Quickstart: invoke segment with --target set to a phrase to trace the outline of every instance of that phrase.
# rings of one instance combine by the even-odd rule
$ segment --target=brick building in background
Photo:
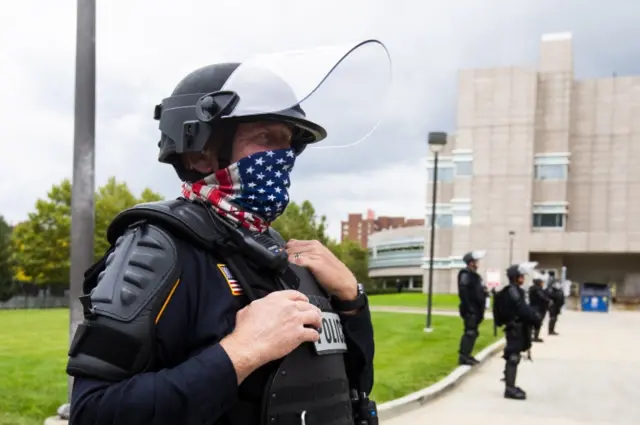
[[[367,244],[368,236],[377,231],[389,229],[413,226],[423,226],[425,222],[424,219],[408,219],[404,217],[399,217],[383,216],[376,218],[374,213],[370,208],[364,218],[362,214],[354,213],[349,213],[347,221],[341,221],[341,241],[349,239],[359,243],[362,248],[367,248]]]

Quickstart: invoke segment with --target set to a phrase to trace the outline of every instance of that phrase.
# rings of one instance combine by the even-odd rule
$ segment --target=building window
[[[466,266],[461,257],[449,257],[445,258],[434,258],[434,262],[433,266],[434,270],[437,269],[457,269],[462,268]],[[422,268],[428,270],[430,265],[430,258],[426,256],[423,259],[423,264]]]
[[[533,228],[565,228],[566,220],[568,209],[568,204],[565,202],[559,203],[543,203],[534,205],[533,210],[533,218],[532,222]]]
[[[469,226],[471,223],[471,203],[470,199],[452,199],[451,202],[452,217],[454,226]]]
[[[451,157],[439,157],[438,162],[438,173],[437,180],[443,182],[449,182],[453,181],[455,170],[454,164]],[[427,160],[427,169],[428,181],[434,181],[434,158],[430,156]]]
[[[436,204],[436,208],[435,225],[436,228],[449,228],[453,227],[453,216],[452,209],[450,204]],[[431,214],[432,204],[428,204],[427,207],[426,222],[426,226],[430,228],[431,222]]]
[[[452,182],[454,175],[454,167],[450,166],[440,166],[440,163],[438,166],[438,172],[437,181],[444,182]],[[428,170],[428,180],[433,182],[434,178],[434,167],[429,167]]]
[[[537,154],[534,160],[534,178],[537,180],[566,180],[568,175],[569,159],[570,153],[548,153],[546,154]]]
[[[473,172],[473,156],[471,150],[453,150],[453,160],[455,172],[455,177],[467,177],[472,176]]]
[[[534,212],[533,219],[533,227],[538,228],[560,228],[564,227],[564,214],[557,214],[541,213],[535,214]]]

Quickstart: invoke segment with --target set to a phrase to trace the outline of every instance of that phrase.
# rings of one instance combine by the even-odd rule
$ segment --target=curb
[[[378,406],[378,415],[381,420],[389,419],[416,409],[432,401],[445,394],[463,381],[463,379],[484,363],[495,354],[502,350],[505,344],[505,339],[502,338],[482,350],[476,357],[480,362],[476,367],[466,366],[459,366],[444,378],[428,387],[418,391],[382,404]],[[44,424],[47,425],[55,425],[53,424]]]
[[[44,425],[68,425],[68,421],[60,418],[59,416],[48,417],[44,422]]]

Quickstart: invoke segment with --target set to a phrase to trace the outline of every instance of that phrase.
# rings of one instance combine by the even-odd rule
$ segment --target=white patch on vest
[[[226,264],[216,264],[228,284],[231,291],[234,296],[239,296],[244,294],[243,290],[239,283],[235,280]]]
[[[314,343],[315,350],[318,355],[323,355],[341,353],[345,353],[347,349],[343,328],[340,318],[337,314],[329,312],[322,312],[322,329],[319,341]]]

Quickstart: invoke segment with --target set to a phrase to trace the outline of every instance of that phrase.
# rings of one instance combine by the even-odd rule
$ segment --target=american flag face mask
[[[262,232],[268,228],[269,224],[282,214],[289,202],[288,189],[290,185],[290,174],[296,159],[294,149],[288,149],[269,150],[252,154],[206,177],[200,181],[192,183],[183,183],[182,192],[186,199],[208,201],[218,213],[230,219],[251,230]]]

